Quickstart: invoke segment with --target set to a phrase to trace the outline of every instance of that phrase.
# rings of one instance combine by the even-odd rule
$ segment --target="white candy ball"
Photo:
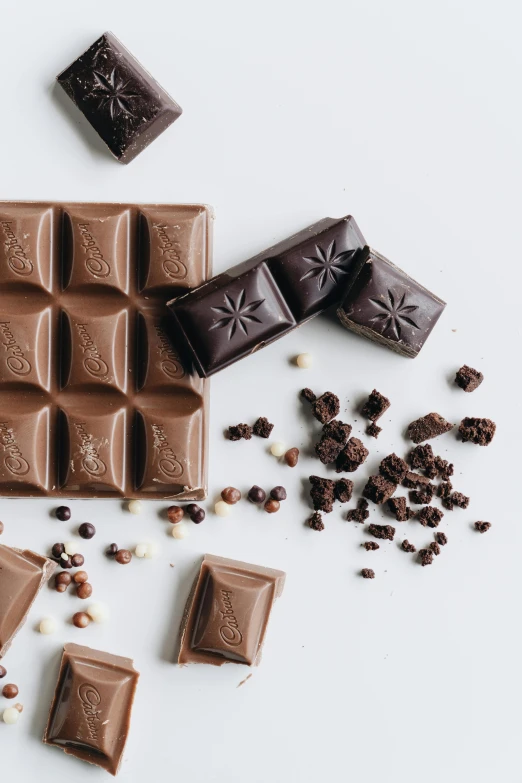
[[[90,616],[91,620],[97,623],[102,623],[106,622],[109,618],[109,611],[108,607],[104,604],[100,603],[94,603],[87,608],[86,613]]]
[[[39,630],[41,634],[48,635],[53,634],[56,630],[57,624],[54,618],[44,618],[39,625]]]
[[[72,556],[79,553],[78,542],[74,541],[69,541],[64,544],[65,554],[68,556]],[[63,553],[62,556],[63,558]]]
[[[214,510],[215,514],[220,517],[226,517],[230,515],[232,511],[232,506],[224,501],[220,500],[215,503]]]
[[[155,557],[156,556],[158,551],[158,547],[156,543],[154,542],[150,542],[146,545],[146,549],[144,557],[147,559],[151,559]]]
[[[278,458],[283,456],[286,451],[286,445],[281,442],[274,442],[270,448],[271,454]]]
[[[148,546],[146,543],[141,543],[136,546],[135,550],[135,554],[138,558],[142,558],[146,556],[146,554]]]
[[[298,355],[296,359],[296,363],[298,367],[304,369],[308,369],[313,365],[313,359],[310,353],[303,353]]]
[[[2,716],[4,723],[9,724],[15,724],[18,720],[20,716],[20,712],[14,707],[9,707],[4,710]]]
[[[171,526],[171,535],[176,539],[182,539],[186,538],[189,534],[189,530],[187,525],[183,522],[179,522]]]
[[[127,510],[131,513],[135,515],[139,515],[141,513],[142,509],[142,505],[140,501],[136,499],[133,499],[128,502]]]

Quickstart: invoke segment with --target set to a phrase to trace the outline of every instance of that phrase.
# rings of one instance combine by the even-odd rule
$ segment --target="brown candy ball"
[[[85,599],[89,598],[92,594],[92,586],[89,582],[85,582],[78,585],[77,591],[77,596],[81,599]]]
[[[88,578],[88,575],[86,571],[82,570],[75,573],[73,577],[73,581],[77,584],[81,584],[87,582]]]
[[[241,492],[237,489],[233,487],[227,487],[221,491],[221,497],[227,504],[232,505],[236,504],[241,498]]]
[[[118,546],[116,543],[112,543],[107,547],[106,554],[109,557],[114,557],[118,551]]]
[[[281,486],[275,486],[270,492],[270,497],[278,501],[282,501],[287,498],[287,494],[285,488]]]
[[[127,564],[131,562],[132,558],[132,554],[129,550],[121,549],[116,552],[115,559],[119,564]]]
[[[7,699],[13,699],[18,695],[19,691],[17,685],[13,684],[6,684],[2,690],[2,696]]]
[[[54,558],[60,558],[62,553],[65,551],[64,544],[62,543],[55,543],[53,546],[51,551]]]
[[[299,449],[295,447],[290,449],[285,453],[284,458],[287,465],[291,467],[295,467],[297,465],[299,457]]]
[[[269,498],[266,502],[264,506],[265,511],[269,513],[276,513],[280,508],[280,502],[273,498]]]
[[[79,527],[78,532],[81,538],[85,539],[89,539],[93,538],[96,532],[96,528],[90,523],[82,523]]]
[[[0,521],[0,536],[4,531],[4,523]]]
[[[4,666],[0,665],[0,679],[6,676],[7,672],[7,671]]]
[[[266,492],[260,487],[254,484],[248,493],[248,498],[251,502],[256,504],[260,504],[264,502],[266,498]]]
[[[55,585],[62,585],[66,587],[71,583],[72,577],[70,573],[63,571],[65,572],[60,572],[56,575],[55,580]]]
[[[185,513],[183,507],[172,505],[167,510],[167,515],[168,519],[172,524],[176,524],[180,522],[183,518]]]
[[[55,512],[57,519],[61,521],[68,521],[71,516],[71,512],[69,507],[65,506],[59,506]]]
[[[91,620],[88,614],[84,612],[78,612],[73,615],[72,621],[75,627],[80,628],[86,628],[89,624]]]
[[[71,563],[73,567],[78,568],[76,567],[81,567],[84,563],[84,556],[78,553],[71,557]]]

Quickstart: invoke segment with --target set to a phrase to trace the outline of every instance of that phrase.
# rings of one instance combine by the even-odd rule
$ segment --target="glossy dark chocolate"
[[[75,644],[65,644],[58,680],[43,740],[46,744],[61,748],[65,753],[101,767],[115,776],[118,772],[125,746],[130,725],[132,706],[139,675],[134,668],[132,660]]]
[[[352,216],[339,219],[323,219],[286,240],[264,251],[253,258],[217,276],[188,294],[181,296],[169,303],[177,330],[184,338],[200,375],[207,377],[277,339],[340,300],[353,271],[358,251],[364,246],[364,239]]]
[[[211,214],[205,206],[99,204],[0,203],[0,478],[0,496],[119,497],[202,499],[206,496],[207,436],[207,386],[180,357],[179,351],[167,334],[165,302],[173,295],[205,281],[210,270]]]
[[[445,303],[377,252],[368,247],[358,258],[358,269],[351,281],[344,299],[338,310],[338,318],[344,326],[405,356],[414,357],[418,354],[445,308]]]
[[[100,136],[115,157],[122,163],[129,163],[182,114],[182,109],[160,86],[112,33],[107,32],[57,77],[59,83]]]

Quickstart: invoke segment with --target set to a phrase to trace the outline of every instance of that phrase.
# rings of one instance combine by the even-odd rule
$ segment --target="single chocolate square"
[[[367,247],[361,256],[358,274],[353,275],[343,302],[337,312],[341,323],[348,328],[405,356],[415,357],[420,351],[445,307],[445,303],[377,252]]]
[[[57,77],[58,82],[97,132],[115,157],[122,163],[129,163],[182,114],[182,109],[151,76],[111,32],[106,32],[86,51]]]

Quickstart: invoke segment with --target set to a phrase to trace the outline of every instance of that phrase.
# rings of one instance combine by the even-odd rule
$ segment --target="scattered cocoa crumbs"
[[[324,425],[336,417],[339,413],[340,407],[339,398],[331,392],[326,392],[315,400],[312,405],[312,413],[316,419]]]
[[[402,483],[403,486],[409,488],[414,488],[417,486],[426,486],[431,483],[429,478],[410,471],[408,471]]]
[[[334,499],[334,481],[316,476],[310,476],[309,479],[312,486],[311,487],[310,493],[314,510],[328,513],[332,512]]]
[[[401,546],[402,550],[409,553],[414,553],[417,551],[415,546],[412,544],[406,539],[402,542]]]
[[[435,465],[435,463],[431,463],[425,470],[425,474],[430,480],[435,478],[438,474],[438,471]]]
[[[375,573],[373,569],[367,568],[365,568],[361,570],[361,574],[364,579],[374,579],[375,577]]]
[[[393,541],[395,533],[396,532],[394,527],[390,525],[370,524],[368,528],[368,533],[378,539],[381,539]]]
[[[485,418],[479,418],[465,417],[462,421],[459,427],[459,433],[463,442],[471,442],[477,445],[486,446],[492,441],[496,430],[496,425],[492,420]]]
[[[395,483],[389,481],[380,475],[376,475],[369,478],[363,491],[363,496],[368,499],[379,505],[385,503],[394,493],[397,487]]]
[[[482,382],[484,377],[482,373],[464,364],[457,372],[455,378],[455,383],[466,392],[470,393],[477,389]]]
[[[423,567],[429,565],[433,563],[434,555],[432,551],[428,549],[420,549],[419,552],[419,558],[420,562]]]
[[[230,426],[228,429],[228,436],[229,440],[233,441],[237,441],[243,439],[250,440],[252,437],[252,433],[253,431],[251,426],[246,424],[237,424],[239,425]]]
[[[422,526],[427,526],[433,528],[437,527],[444,515],[441,510],[432,506],[426,506],[418,513],[418,520]]]
[[[361,409],[362,415],[369,419],[371,422],[376,422],[390,406],[390,400],[387,398],[375,389],[374,389]]]
[[[323,425],[322,438],[331,438],[345,446],[350,436],[352,430],[352,426],[339,420],[335,420]]]
[[[352,481],[346,478],[343,478],[336,481],[334,487],[334,494],[336,499],[342,503],[349,502],[351,499],[354,485]]]
[[[368,541],[370,542],[364,542],[363,545],[366,551],[374,551],[379,549],[381,547],[377,543],[373,541]]]
[[[435,541],[430,543],[429,548],[433,553],[436,556],[440,555],[441,550],[439,544]]]
[[[487,532],[491,527],[493,525],[489,522],[483,521],[477,521],[474,525],[475,528],[478,532],[483,533]]]
[[[429,443],[425,445],[419,445],[412,449],[409,455],[409,462],[413,469],[425,469],[434,464],[435,459],[432,447]]]
[[[364,463],[369,454],[368,450],[358,438],[352,437],[340,453],[336,461],[336,472],[355,472],[359,466]]]
[[[364,498],[360,498],[358,502],[356,509],[352,509],[348,511],[346,517],[347,521],[352,521],[360,523],[364,522],[369,516],[368,507],[368,502]]]
[[[313,403],[317,399],[315,393],[309,388],[305,388],[301,390],[301,397],[310,403]]]
[[[441,483],[438,488],[438,495],[443,499],[448,499],[450,496],[453,489],[453,486],[451,481],[448,480]]]
[[[330,464],[336,461],[336,460],[343,448],[343,444],[333,438],[327,437],[322,437],[320,441],[315,446],[315,452],[320,461],[324,464]]]
[[[436,455],[434,463],[437,473],[442,479],[444,481],[448,481],[450,477],[454,474],[454,465],[446,460]]]
[[[273,424],[269,422],[267,418],[263,417],[259,417],[255,423],[253,427],[253,434],[263,438],[269,438],[274,426]]]
[[[411,509],[407,506],[406,497],[391,497],[387,502],[388,507],[392,513],[395,517],[396,521],[400,522],[409,520],[411,516]]]
[[[453,492],[450,498],[445,499],[443,503],[448,509],[452,510],[454,506],[456,506],[462,509],[466,509],[468,506],[471,499],[460,492]]]
[[[409,495],[411,502],[415,504],[422,505],[428,504],[432,501],[435,490],[435,486],[432,484],[428,484],[420,489],[412,490]]]
[[[382,430],[383,429],[373,422],[369,425],[368,426],[366,430],[366,434],[369,436],[377,439]]]
[[[444,532],[436,532],[434,538],[435,536],[435,540],[440,546],[444,546],[446,545],[448,541],[447,536]]]
[[[407,437],[411,439],[414,443],[418,444],[430,439],[436,437],[445,433],[452,429],[454,425],[448,422],[438,413],[432,412],[410,423],[407,430]]]
[[[398,484],[403,480],[408,472],[408,467],[405,461],[399,457],[394,452],[382,460],[379,467],[379,472],[393,483]]]
[[[321,514],[318,512],[314,512],[308,520],[308,524],[311,529],[316,531],[320,531],[324,530],[324,525]]]

